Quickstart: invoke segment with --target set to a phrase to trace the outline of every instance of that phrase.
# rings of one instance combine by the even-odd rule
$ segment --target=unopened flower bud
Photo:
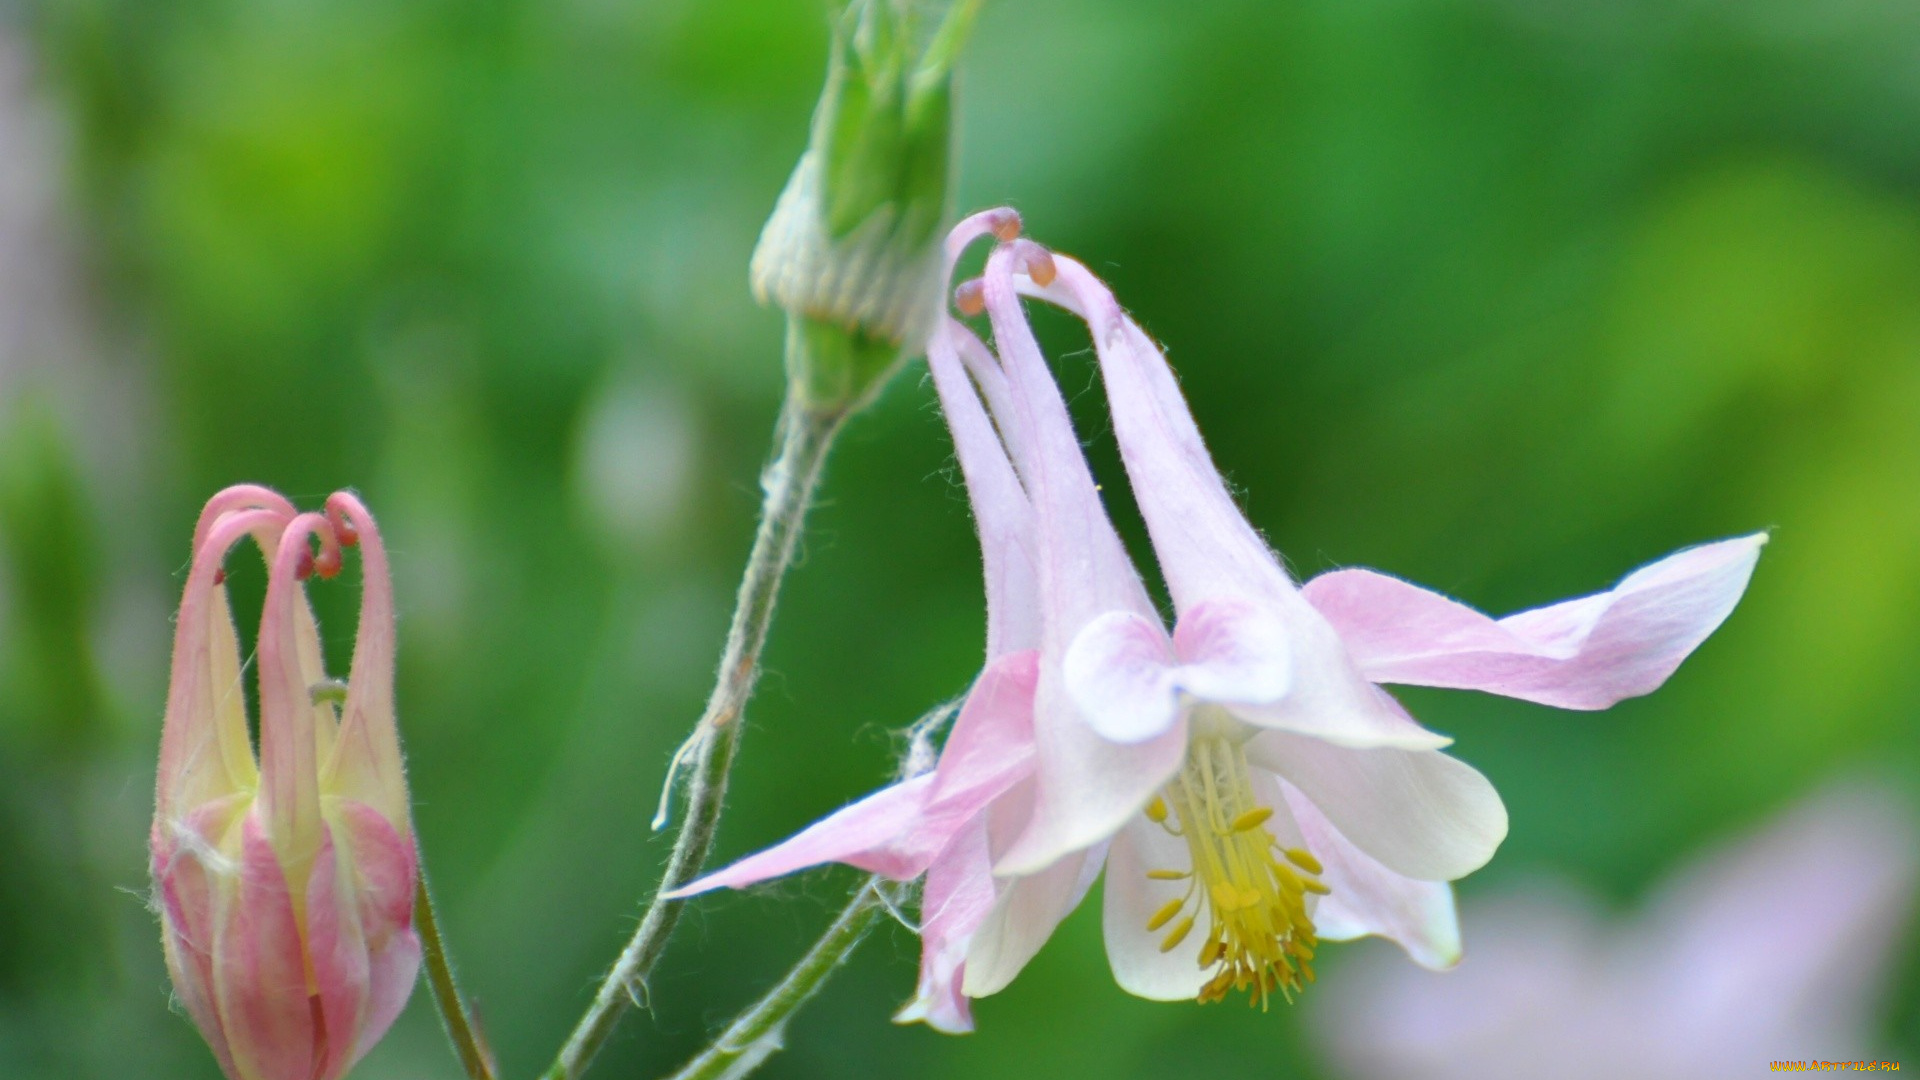
[[[354,496],[339,492],[328,500],[327,513],[298,513],[286,499],[264,488],[240,486],[216,494],[203,511],[178,619],[150,845],[155,895],[174,990],[231,1080],[338,1080],[384,1035],[409,997],[422,957],[412,915],[418,870],[393,706],[394,609],[385,552],[372,519]],[[327,676],[302,571],[328,577],[342,565],[342,543],[358,545],[364,589],[351,670],[344,684]],[[250,745],[240,653],[221,566],[229,548],[250,535],[267,558],[269,577],[257,645],[259,754]]]
[[[756,297],[789,313],[790,376],[811,405],[831,408],[855,406],[885,380],[939,310],[940,227],[947,210],[952,131],[952,66],[978,0],[958,0],[930,31],[921,9],[895,0],[853,0],[836,22],[827,81],[815,111],[810,140],[764,228],[751,261],[750,276]]]

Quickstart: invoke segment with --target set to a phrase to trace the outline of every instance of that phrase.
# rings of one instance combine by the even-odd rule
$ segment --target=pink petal
[[[996,862],[998,872],[1023,874],[1040,870],[1066,854],[1107,840],[1178,767],[1185,747],[1184,724],[1177,724],[1160,736],[1134,745],[1115,744],[1090,728],[1062,685],[1058,665],[1082,627],[1111,611],[1126,611],[1151,619],[1157,614],[1104,510],[1062,400],[1028,324],[1013,282],[1016,257],[1026,250],[1009,244],[990,256],[983,280],[984,298],[1011,391],[1014,427],[1021,435],[1024,479],[1039,529],[1039,574],[1044,621],[1042,674],[1034,711],[1038,783],[1032,819],[1018,841]]]
[[[355,901],[370,944],[383,942],[389,935],[411,931],[418,876],[418,857],[410,835],[401,833],[380,809],[348,799],[337,799],[329,810],[335,844],[344,848],[353,877]]]
[[[1438,751],[1409,751],[1383,748],[1355,750],[1282,731],[1267,731],[1245,745],[1249,762],[1280,776],[1300,790],[1350,842],[1397,874],[1425,881],[1451,881],[1485,865],[1507,833],[1507,813],[1496,791],[1480,772]]]
[[[259,802],[275,849],[288,867],[303,868],[311,862],[321,843],[321,830],[317,724],[334,722],[331,706],[316,706],[309,692],[317,673],[307,670],[313,661],[303,645],[303,627],[311,625],[312,615],[298,571],[310,554],[311,536],[327,527],[323,515],[302,513],[287,525],[272,561],[256,652],[260,689],[259,737],[261,772]]]
[[[1182,611],[1203,600],[1227,595],[1265,599],[1270,591],[1293,592],[1293,586],[1269,548],[1241,512],[1214,463],[1169,366],[1150,338],[1125,316],[1110,291],[1078,261],[1055,254],[1056,281],[1048,288],[1023,281],[1025,289],[1084,317],[1100,360],[1115,430],[1134,495],[1151,533],[1154,549],[1177,607]]]
[[[1269,611],[1238,599],[1215,599],[1196,603],[1181,614],[1172,640],[1181,662],[1176,678],[1180,689],[1193,698],[1216,703],[1262,704],[1276,702],[1288,694],[1292,683],[1292,652],[1287,627]]]
[[[1138,743],[1163,734],[1180,719],[1172,644],[1158,620],[1127,611],[1111,611],[1089,622],[1073,640],[1062,661],[1062,684],[1083,721],[1103,738],[1122,743]]]
[[[168,697],[157,776],[156,832],[171,826],[172,819],[204,803],[253,788],[258,780],[248,728],[238,643],[224,585],[219,582],[225,556],[234,544],[249,534],[275,537],[287,519],[270,510],[243,510],[223,513],[204,524],[177,617]]]
[[[363,504],[349,492],[338,492],[328,498],[327,508],[338,532],[344,524],[356,536],[362,571],[361,603],[347,693],[334,754],[323,765],[326,791],[374,807],[403,835],[411,832],[410,808],[394,708],[395,613],[389,562],[377,526]]]
[[[300,930],[283,868],[258,819],[250,814],[242,826],[242,843],[236,895],[225,903],[216,933],[214,959],[216,1001],[237,1075],[251,1080],[311,1080],[319,1063],[315,1059],[320,1028],[319,1011],[307,982]]]
[[[1163,952],[1160,946],[1170,930],[1166,925],[1149,932],[1147,922],[1163,905],[1187,893],[1189,882],[1151,880],[1147,875],[1151,869],[1192,870],[1191,855],[1185,843],[1142,815],[1135,818],[1116,836],[1109,851],[1103,887],[1103,934],[1109,963],[1118,986],[1129,993],[1152,1001],[1194,1000],[1214,971],[1198,965],[1199,954],[1211,933],[1211,918],[1204,897],[1198,898],[1190,910],[1198,918],[1179,948]]]
[[[945,319],[928,344],[928,361],[952,436],[980,535],[987,590],[987,656],[1039,647],[1041,627],[1038,600],[1037,539],[1032,509],[1004,449],[960,363],[954,335],[970,333],[949,319]]]
[[[1242,514],[1209,455],[1169,365],[1149,337],[1123,313],[1110,292],[1081,263],[1055,255],[1056,281],[1049,287],[1022,286],[1085,317],[1099,358],[1115,427],[1136,500],[1148,525],[1157,557],[1182,618],[1208,604],[1234,602],[1248,605],[1277,628],[1264,635],[1273,643],[1285,639],[1290,655],[1290,693],[1283,699],[1231,710],[1249,723],[1310,734],[1347,746],[1438,747],[1449,741],[1417,726],[1379,696],[1352,662],[1335,630],[1303,599],[1274,554]]]
[[[1724,1048],[1786,1032],[1829,1032],[1835,1046],[1859,1041],[1861,1020],[1876,1015],[1874,1005],[1904,933],[1911,926],[1920,879],[1920,840],[1909,803],[1897,789],[1852,776],[1808,797],[1753,835],[1700,858],[1662,885],[1627,938],[1643,949],[1644,963],[1621,966],[1658,975],[1652,994],[1671,1011],[1683,1010],[1694,1026],[1715,1032],[1713,1044]],[[1782,888],[1782,881],[1826,882],[1827,888]]]
[[[348,1066],[359,1059],[385,1034],[402,1010],[415,987],[421,962],[421,946],[413,921],[418,882],[418,857],[411,834],[401,834],[381,811],[369,805],[340,799],[333,810],[334,838],[349,848],[348,861],[355,875],[357,912],[367,951],[367,996]]]
[[[1399,944],[1417,964],[1437,971],[1455,966],[1461,958],[1460,936],[1452,889],[1446,882],[1417,880],[1395,873],[1348,841],[1297,788],[1283,783],[1286,802],[1297,821],[1307,848],[1322,864],[1321,880],[1332,892],[1321,898],[1313,916],[1320,939],[1343,942],[1372,934]]]
[[[1061,656],[1083,625],[1108,611],[1127,610],[1152,618],[1156,612],[1125,549],[1105,513],[1061,395],[1028,324],[1012,279],[1016,248],[1004,245],[989,258],[983,284],[985,301],[1010,387],[1014,418],[1030,457],[1024,477],[1040,535],[1042,605],[1047,617],[1045,648],[1050,656]]]
[[[1336,571],[1314,579],[1304,590],[1308,600],[1336,627],[1361,670],[1373,681],[1481,690],[1570,709],[1597,710],[1656,689],[1731,612],[1746,586],[1767,535],[1756,534],[1683,550],[1624,578],[1614,590],[1494,620],[1454,601],[1395,578],[1363,570]]]

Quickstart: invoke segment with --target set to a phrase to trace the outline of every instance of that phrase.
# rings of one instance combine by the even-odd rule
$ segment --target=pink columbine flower
[[[1110,962],[1121,986],[1146,998],[1215,1000],[1241,990],[1262,1001],[1308,982],[1316,941],[1378,934],[1399,941],[1419,963],[1442,968],[1460,954],[1449,882],[1485,864],[1506,833],[1505,807],[1480,773],[1439,750],[1451,741],[1417,725],[1377,682],[1474,688],[1570,708],[1597,709],[1655,688],[1731,613],[1766,539],[1760,534],[1686,550],[1632,574],[1609,592],[1495,620],[1421,588],[1370,571],[1336,571],[1298,589],[1230,497],[1161,353],[1085,267],[1021,240],[996,250],[974,295],[987,312],[1030,442],[1020,460],[1038,517],[1045,629],[1035,698],[1036,784],[1032,816],[994,866],[1001,875],[1033,874],[1109,844],[1104,924]],[[1087,320],[1098,353],[1124,461],[1179,617],[1172,635],[1112,572],[1096,572],[1111,531],[1090,528],[1092,488],[1018,297],[1021,290],[1057,303]],[[969,992],[994,988],[979,969],[979,941],[969,959]]]
[[[1757,1075],[1775,1061],[1852,1061],[1886,1056],[1872,1029],[1903,935],[1912,929],[1920,867],[1913,809],[1896,791],[1859,779],[1827,786],[1753,832],[1687,860],[1637,912],[1611,916],[1586,892],[1560,884],[1534,883],[1468,906],[1466,915],[1475,932],[1474,962],[1442,979],[1368,954],[1340,971],[1310,1017],[1342,1074],[1358,1079],[1417,1076],[1437,1080],[1508,1080],[1548,1076],[1571,1080],[1732,1078]]]
[[[232,1080],[333,1080],[344,1075],[388,1029],[410,995],[422,954],[412,923],[417,864],[393,705],[394,614],[386,556],[373,520],[356,497],[336,492],[321,513],[298,513],[286,499],[264,488],[238,485],[211,498],[195,530],[192,563],[178,617],[150,843],[155,894],[168,965],[176,992]],[[350,675],[345,684],[328,678],[303,580],[315,571],[328,578],[340,568],[343,544],[361,548],[364,590]],[[223,560],[233,545],[248,535],[261,547],[270,571],[258,641],[259,756],[250,745],[240,652],[224,583]]]
[[[1446,967],[1460,956],[1449,882],[1484,864],[1506,832],[1505,811],[1489,782],[1439,749],[1450,741],[1417,725],[1375,682],[1468,686],[1584,709],[1653,689],[1725,618],[1743,590],[1764,536],[1685,551],[1630,576],[1612,591],[1496,621],[1408,584],[1363,572],[1334,573],[1300,591],[1230,501],[1161,356],[1084,268],[1020,239],[1012,211],[990,211],[965,221],[949,240],[949,266],[962,246],[991,230],[1002,240],[981,280],[961,287],[962,310],[989,314],[1000,358],[951,318],[933,332],[928,355],[971,490],[987,556],[990,632],[1011,611],[1023,632],[999,637],[1021,666],[1017,699],[987,736],[974,735],[968,714],[999,692],[989,677],[979,681],[933,774],[887,788],[779,845],[680,891],[742,885],[832,859],[903,878],[927,872],[922,994],[907,1014],[965,1016],[964,998],[993,994],[1019,973],[1104,867],[1106,947],[1118,984],[1144,998],[1216,1000],[1241,990],[1263,1002],[1310,979],[1317,940],[1379,934],[1400,942],[1422,964]],[[1170,636],[1104,510],[1061,397],[1024,317],[1022,290],[1087,317],[1103,361],[1124,455],[1180,618]]]

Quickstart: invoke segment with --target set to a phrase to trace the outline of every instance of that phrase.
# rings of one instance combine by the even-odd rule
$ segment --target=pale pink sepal
[[[1767,537],[1764,532],[1686,549],[1628,575],[1613,590],[1494,620],[1462,604],[1396,578],[1364,570],[1337,570],[1314,579],[1305,587],[1305,596],[1337,629],[1366,677],[1381,682],[1480,690],[1569,709],[1596,710],[1653,691],[1725,620],[1741,597]]]
[[[662,894],[665,899],[682,899],[719,888],[739,888],[829,862],[840,862],[899,880],[909,879],[921,873],[932,856],[905,844],[935,779],[928,774],[885,787],[819,821],[784,842],[744,858],[716,872]]]
[[[1466,764],[1438,751],[1407,751],[1388,748],[1352,749],[1283,731],[1267,731],[1246,743],[1247,760],[1299,788],[1349,841],[1399,875],[1426,881],[1449,881],[1463,877],[1487,863],[1505,837],[1509,819],[1499,795],[1483,775]]]
[[[1030,771],[1032,751],[1031,720],[1036,658],[1031,651],[1005,656],[987,667],[965,703],[934,772],[886,787],[812,825],[790,839],[663,895],[673,900],[724,887],[738,888],[828,862],[840,862],[901,881],[919,876],[965,824]]]
[[[213,956],[215,996],[236,1077],[240,1080],[308,1080],[321,1074],[315,1059],[316,1021],[306,976],[301,934],[286,876],[261,824],[251,815],[243,821],[237,887],[228,898],[216,905],[218,923]]]
[[[1282,784],[1285,800],[1301,831],[1306,847],[1322,865],[1321,881],[1332,891],[1321,899],[1314,913],[1315,931],[1321,940],[1344,941],[1376,935],[1397,943],[1417,963],[1434,971],[1454,967],[1463,955],[1452,887],[1447,882],[1418,880],[1395,873],[1348,841],[1313,803],[1291,784]]]

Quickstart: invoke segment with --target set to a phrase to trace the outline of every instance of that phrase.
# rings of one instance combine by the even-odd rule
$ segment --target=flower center
[[[1208,916],[1209,934],[1197,957],[1200,967],[1216,971],[1197,996],[1200,1003],[1223,1001],[1230,992],[1244,991],[1264,1009],[1275,991],[1291,1003],[1294,992],[1315,979],[1310,962],[1317,942],[1304,897],[1309,892],[1324,895],[1330,890],[1316,878],[1322,865],[1306,850],[1283,847],[1266,825],[1275,809],[1258,803],[1240,744],[1228,738],[1203,736],[1191,742],[1183,772],[1147,808],[1148,817],[1187,843],[1193,870],[1150,870],[1148,876],[1158,880],[1189,880],[1188,893],[1157,910],[1146,925],[1151,932],[1173,923],[1160,948],[1171,952],[1189,936],[1203,910]]]

